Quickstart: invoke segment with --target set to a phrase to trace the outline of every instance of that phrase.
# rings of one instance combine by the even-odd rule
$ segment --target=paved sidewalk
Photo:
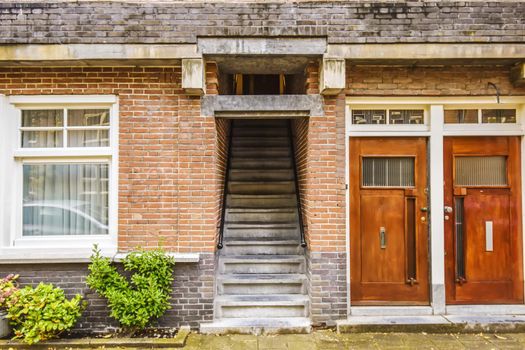
[[[280,335],[270,336],[228,335],[220,336],[210,335],[190,334],[184,349],[190,350],[250,350],[254,349],[261,350],[285,349],[292,350],[323,350],[346,349],[450,349],[458,350],[463,349],[525,349],[525,333],[505,334],[436,334],[414,333],[371,333],[339,334],[329,330],[322,330],[306,335]]]

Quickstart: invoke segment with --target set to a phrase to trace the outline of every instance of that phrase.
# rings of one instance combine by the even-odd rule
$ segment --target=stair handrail
[[[233,123],[234,122],[230,122],[229,129],[230,127],[228,138],[228,146],[226,154],[226,167],[224,179],[224,183],[222,203],[221,212],[221,219],[220,223],[218,241],[217,246],[218,250],[223,248],[223,242],[225,218],[226,210],[226,204],[228,189],[227,187],[228,185],[230,169],[230,154],[232,145]]]
[[[302,216],[302,208],[299,187],[297,172],[296,156],[296,152],[294,140],[292,130],[292,120],[288,120],[288,128],[291,151],[292,151],[292,161],[294,177],[295,191],[296,196],[298,217],[300,234],[300,245],[304,248],[308,246],[305,240],[303,219]]]

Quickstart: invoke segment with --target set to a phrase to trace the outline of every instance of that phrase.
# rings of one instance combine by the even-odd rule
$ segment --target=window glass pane
[[[22,110],[22,127],[63,127],[63,110]]]
[[[505,186],[507,183],[507,164],[505,156],[464,156],[455,158],[455,186]]]
[[[478,109],[455,109],[453,110],[445,110],[444,115],[445,123],[454,124],[459,123],[457,124],[468,123],[478,123]]]
[[[23,164],[23,236],[60,235],[75,235],[108,234],[108,164],[60,164]]]
[[[352,110],[352,124],[386,124],[386,110]]]
[[[22,131],[22,148],[40,148],[59,147],[63,147],[63,131]]]
[[[516,123],[516,109],[482,109],[482,123]]]
[[[109,109],[84,109],[76,110],[72,110],[68,110],[68,126],[109,126],[110,124]]]
[[[410,157],[364,157],[362,161],[362,187],[414,187],[414,158]]]
[[[424,124],[424,110],[389,110],[389,116],[390,124]]]
[[[69,130],[68,133],[68,147],[105,147],[109,146],[109,130]]]

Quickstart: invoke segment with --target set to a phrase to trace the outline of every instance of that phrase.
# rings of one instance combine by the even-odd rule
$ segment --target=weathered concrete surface
[[[322,101],[320,95],[267,95],[247,96],[222,95],[220,96],[204,96],[202,99],[202,115],[209,116],[214,115],[217,111],[230,112],[252,111],[269,112],[291,112],[298,111],[305,112],[310,115],[321,116],[325,114],[322,108]]]
[[[198,43],[199,51],[205,55],[251,55],[255,54],[276,55],[322,55],[326,50],[326,38],[219,38],[215,38],[198,38]]]
[[[187,350],[224,350],[228,349],[249,350],[272,350],[282,349],[291,350],[374,349],[378,350],[387,349],[435,349],[451,349],[455,350],[472,349],[525,349],[525,333],[473,334],[459,334],[455,333],[441,334],[411,333],[368,333],[338,334],[330,330],[321,330],[310,334],[281,335],[271,336],[237,335],[216,336],[212,335],[202,335],[193,333],[189,335],[183,348]],[[154,347],[128,343],[108,342],[104,345],[97,346],[93,342],[90,349],[149,349]],[[78,349],[82,347],[75,347],[57,346],[55,342],[52,347],[25,347],[29,349]],[[4,346],[5,341],[0,341],[0,349],[10,349]],[[167,344],[173,340],[165,339],[158,342]],[[171,348],[176,348],[180,346],[173,344]],[[93,340],[84,340],[88,342]]]
[[[254,336],[248,335],[208,336],[191,334],[184,349],[191,350],[227,349],[258,350],[282,349],[295,350],[370,349],[452,349],[456,350],[467,349],[523,349],[525,345],[525,334],[448,334],[402,333],[376,333],[338,334],[329,330],[323,330],[307,335]]]
[[[323,58],[322,63],[320,70],[320,88],[321,94],[326,95],[336,95],[345,88],[345,81],[346,74],[345,65],[345,59]]]
[[[204,60],[201,58],[193,58],[189,59],[182,59],[182,86],[188,94],[193,95],[202,95],[205,90],[205,75]]]

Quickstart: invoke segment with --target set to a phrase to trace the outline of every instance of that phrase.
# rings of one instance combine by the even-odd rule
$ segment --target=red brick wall
[[[201,252],[214,250],[217,208],[214,200],[216,193],[216,126],[213,117],[200,116],[200,98],[186,95],[181,88],[181,66],[163,68],[111,67],[0,68],[0,93],[8,95],[47,94],[115,94],[119,96],[119,158],[119,248],[123,251],[139,246],[147,247],[161,245],[167,249],[184,252],[197,251]]]
[[[525,95],[525,87],[514,88],[509,78],[511,67],[503,66],[469,66],[411,67],[379,66],[354,66],[347,62],[346,73],[346,95],[379,95],[430,96],[471,95],[495,95],[495,89],[488,86],[488,82],[494,82],[499,88],[502,95]]]
[[[345,252],[345,193],[344,182],[345,178],[344,157],[344,94],[337,97],[327,97],[323,99],[324,116],[312,116],[307,119],[294,120],[292,124],[295,136],[296,156],[304,222],[309,250],[315,252]],[[311,62],[306,69],[306,90],[308,94],[319,94],[319,67],[317,62]]]

